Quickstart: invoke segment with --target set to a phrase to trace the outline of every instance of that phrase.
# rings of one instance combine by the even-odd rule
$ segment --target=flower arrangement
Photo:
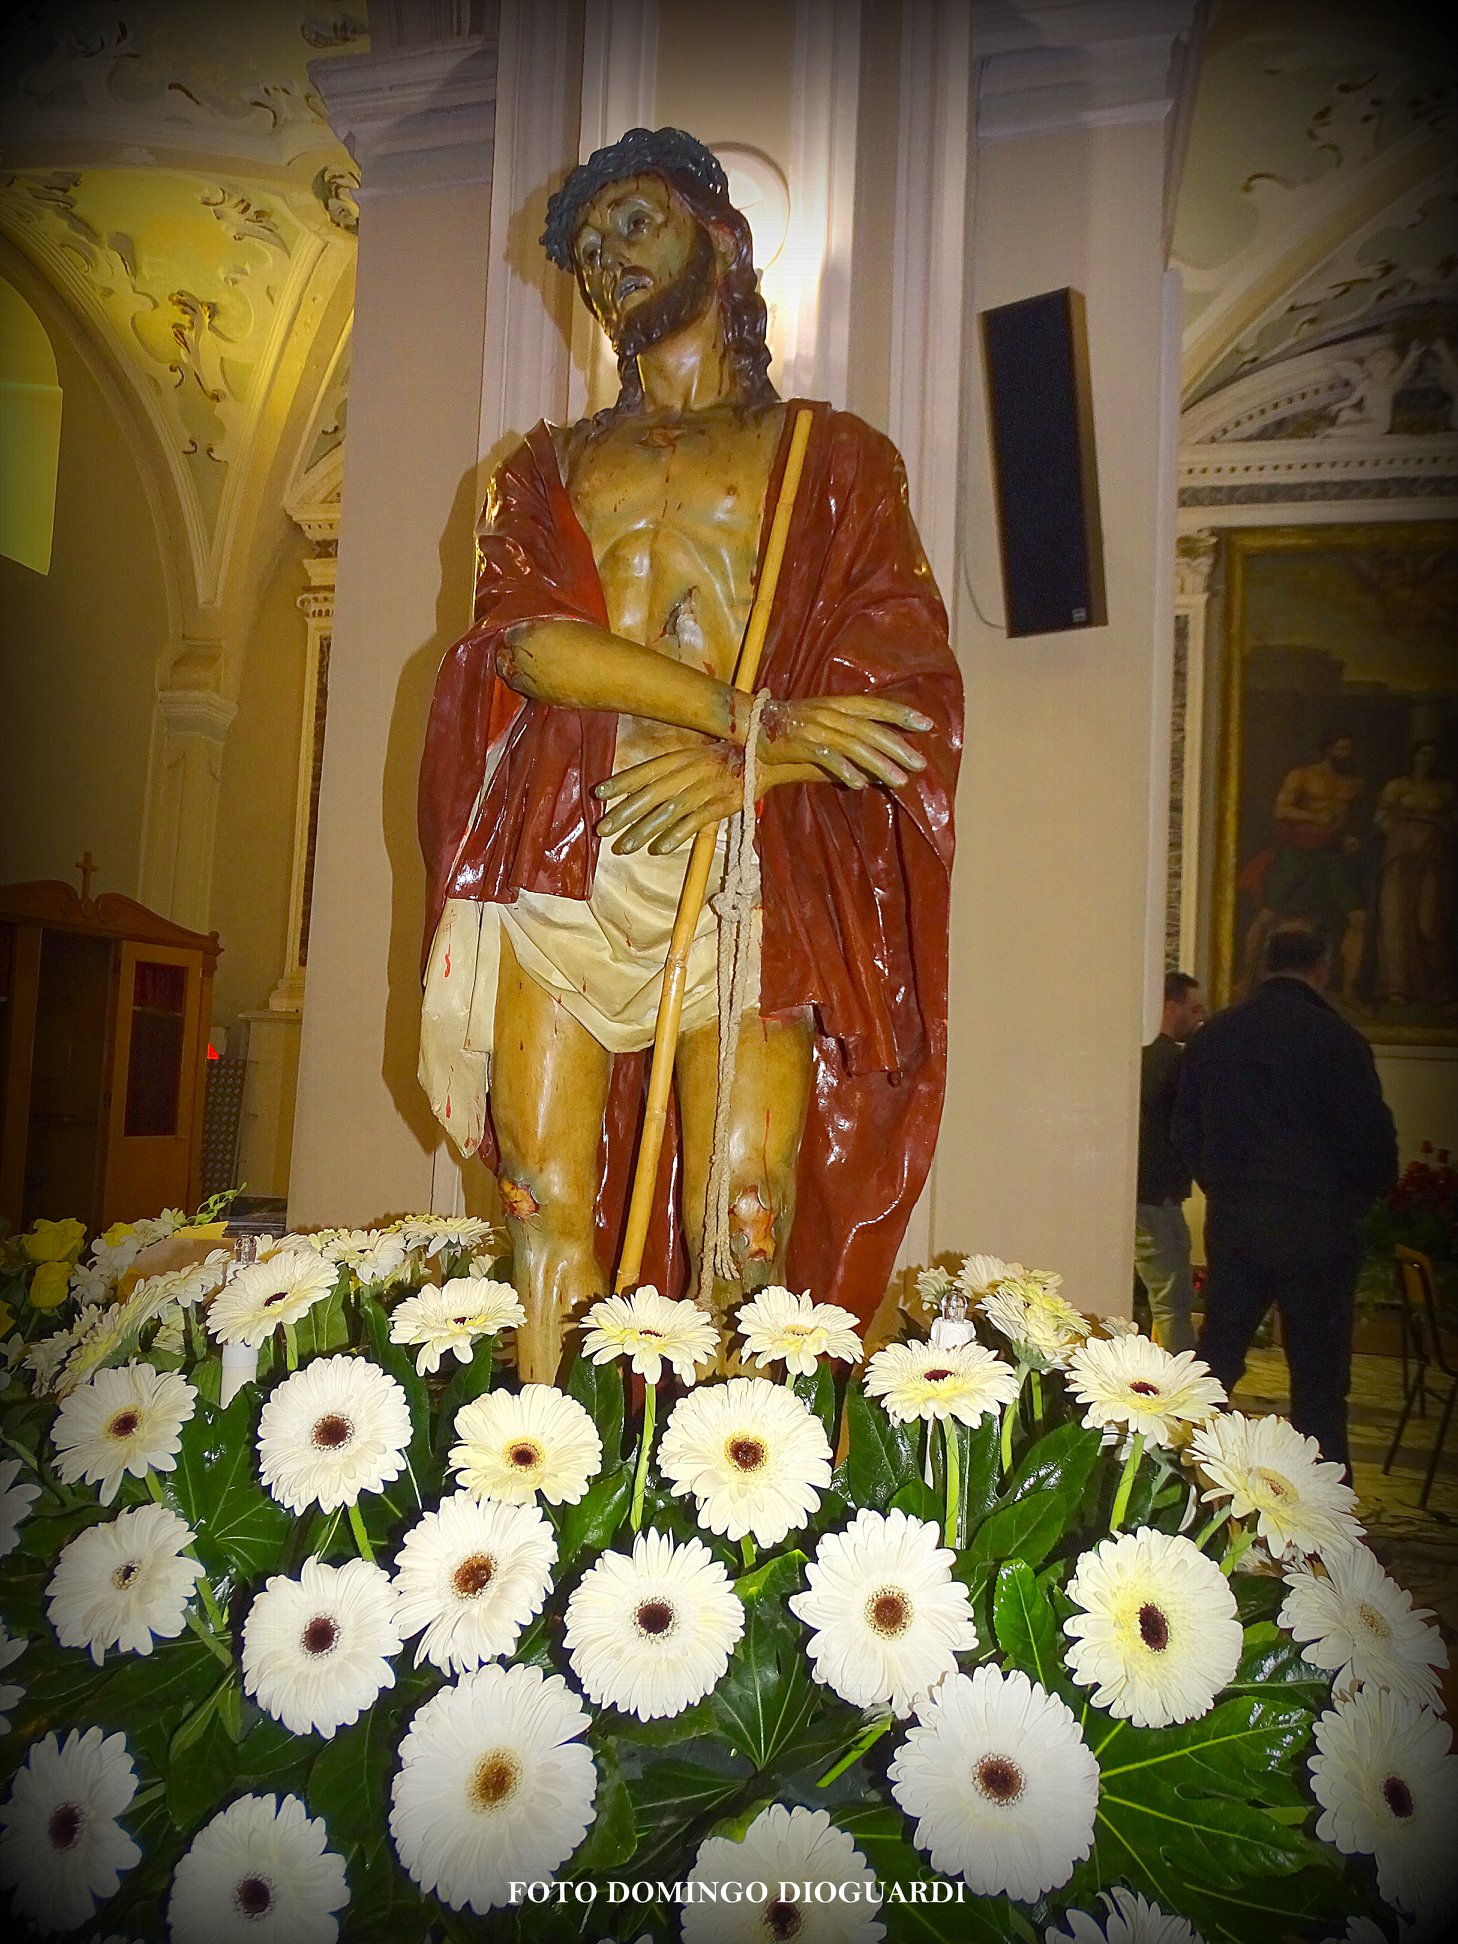
[[[565,1385],[519,1384],[504,1351],[522,1314],[485,1225],[420,1218],[384,1229],[286,1237],[249,1264],[212,1260],[137,1282],[94,1316],[84,1289],[10,1359],[0,1483],[0,1702],[11,1776],[0,1812],[0,1883],[33,1931],[190,1943],[599,1939],[1046,1940],[1046,1944],[1392,1936],[1408,1916],[1437,1936],[1458,1909],[1458,1768],[1438,1706],[1439,1634],[1363,1547],[1352,1492],[1289,1423],[1234,1414],[1198,1360],[1080,1315],[1051,1276],[985,1256],[921,1281],[936,1321],[864,1359],[853,1317],[797,1291],[756,1291],[728,1343],[697,1309],[645,1289],[589,1308]],[[257,1372],[229,1397],[224,1375],[257,1352]]]
[[[1433,1265],[1437,1294],[1447,1309],[1458,1308],[1458,1170],[1453,1165],[1449,1150],[1424,1141],[1418,1157],[1407,1164],[1394,1188],[1370,1210],[1363,1229],[1368,1258],[1358,1292],[1368,1306],[1396,1297],[1393,1247],[1399,1243],[1426,1255]]]

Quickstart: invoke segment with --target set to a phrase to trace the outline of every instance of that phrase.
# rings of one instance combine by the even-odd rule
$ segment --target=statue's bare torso
[[[777,404],[749,411],[724,406],[655,423],[627,417],[601,430],[586,421],[560,437],[558,448],[566,485],[595,557],[613,632],[696,667],[721,680],[730,680],[752,601],[764,503],[784,412]],[[688,731],[626,715],[620,719],[616,766],[620,768],[693,740]]]

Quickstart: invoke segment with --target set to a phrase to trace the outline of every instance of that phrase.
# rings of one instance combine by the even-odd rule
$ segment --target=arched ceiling
[[[1450,331],[1458,289],[1458,168],[1451,131],[1458,116],[1458,72],[1440,10],[1355,0],[1215,0],[1206,38],[1176,216],[1173,254],[1186,286],[1182,376],[1187,406],[1267,365],[1386,326],[1410,338]]]
[[[150,432],[188,547],[196,607],[219,604],[258,490],[283,448],[316,446],[331,409],[319,390],[338,391],[354,245],[356,173],[307,77],[308,61],[367,48],[365,10],[360,2],[314,10],[296,0],[256,0],[200,10],[195,0],[37,0],[10,12],[0,33],[0,109],[6,132],[0,187],[0,231],[25,258],[134,404]]]

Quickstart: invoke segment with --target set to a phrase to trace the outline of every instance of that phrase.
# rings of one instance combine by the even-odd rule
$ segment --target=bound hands
[[[925,759],[905,737],[931,729],[932,720],[906,705],[875,694],[819,697],[767,705],[756,750],[758,796],[787,782],[829,780],[856,791],[877,783],[895,789],[925,767]],[[743,751],[732,741],[708,741],[635,764],[597,785],[595,794],[610,806],[599,822],[597,834],[621,854],[646,848],[655,855],[677,850],[704,827],[714,825],[738,811],[743,799]]]

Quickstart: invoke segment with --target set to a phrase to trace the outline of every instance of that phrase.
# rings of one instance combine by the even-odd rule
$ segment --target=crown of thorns
[[[593,153],[588,161],[578,166],[548,201],[546,227],[540,240],[550,260],[567,271],[573,268],[571,244],[585,207],[603,187],[641,173],[687,178],[728,206],[728,182],[723,168],[710,149],[684,130],[668,126],[654,131],[639,127],[629,130],[620,140]]]

